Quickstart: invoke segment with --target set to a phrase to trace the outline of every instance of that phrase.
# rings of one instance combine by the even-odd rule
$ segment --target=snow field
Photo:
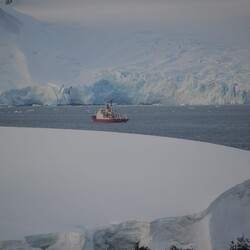
[[[249,177],[250,172],[249,168],[250,156],[248,151],[240,150],[222,146],[183,140],[150,136],[101,132],[48,129],[14,128],[5,128],[0,128],[1,139],[0,144],[1,156],[0,197],[2,202],[0,215],[1,225],[0,229],[2,240],[13,239],[21,239],[26,235],[38,234],[52,232],[79,231],[83,224],[88,228],[109,224],[116,221],[141,220],[151,221],[157,218],[165,218],[171,216],[180,216],[202,211],[220,194],[224,191]],[[206,228],[206,223],[199,226]]]

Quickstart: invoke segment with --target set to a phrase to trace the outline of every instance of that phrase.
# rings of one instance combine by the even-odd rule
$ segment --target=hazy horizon
[[[250,41],[250,1],[246,0],[241,0],[237,1],[231,0],[186,0],[188,1],[179,0],[175,1],[171,0],[159,0],[155,1],[149,0],[137,0],[133,1],[129,0],[124,1],[120,0],[116,1],[112,0],[84,0],[66,0],[60,1],[60,6],[57,0],[47,1],[29,0],[23,1],[16,1],[13,6],[19,11],[46,22],[66,22],[77,23],[86,26],[99,26],[104,29],[127,30],[162,30],[171,32],[200,35],[206,39],[217,41],[231,42],[244,47],[249,47]]]

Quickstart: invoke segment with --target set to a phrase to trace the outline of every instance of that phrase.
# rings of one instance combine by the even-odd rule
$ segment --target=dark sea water
[[[5,126],[53,128],[107,131],[130,133],[180,138],[213,143],[223,145],[250,150],[250,105],[231,105],[227,106],[119,106],[115,107],[121,114],[127,114],[130,120],[126,123],[114,124],[91,123],[91,115],[101,107],[97,106],[75,106],[53,107],[34,106],[24,107],[0,107],[0,126]]]

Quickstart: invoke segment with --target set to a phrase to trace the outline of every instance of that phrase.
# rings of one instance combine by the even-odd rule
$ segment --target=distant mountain
[[[67,233],[54,233],[30,236],[25,237],[25,241],[4,241],[0,242],[0,249],[19,250],[33,249],[62,250],[66,249],[77,250],[83,249],[86,250],[96,250],[117,249],[122,250],[135,249],[136,245],[140,247],[147,247],[152,250],[173,249],[191,249],[214,250],[229,249],[231,241],[236,239],[241,236],[249,237],[250,233],[250,179],[245,182],[230,189],[217,198],[206,210],[201,213],[188,216],[160,219],[151,222],[135,221],[129,221],[111,225],[98,229],[91,233],[86,232],[85,234],[71,232]]]
[[[149,31],[142,32],[104,31],[97,27],[89,27],[81,24],[69,23],[45,24],[29,16],[19,13],[10,7],[11,5],[0,4],[0,89],[1,93],[0,100],[0,105],[24,105],[35,104],[50,105],[82,103],[102,103],[111,99],[120,104],[246,104],[250,103],[249,64],[249,49],[236,49],[221,45],[202,42],[197,37]]]

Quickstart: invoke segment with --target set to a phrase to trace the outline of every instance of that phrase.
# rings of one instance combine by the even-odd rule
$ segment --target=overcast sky
[[[141,29],[146,29],[155,28],[182,33],[199,32],[214,36],[220,36],[225,34],[226,39],[231,39],[244,44],[250,44],[250,0],[41,0],[15,0],[15,6],[18,10],[43,20],[48,21],[64,21],[79,22],[84,25],[101,25],[109,27],[113,27],[117,26],[129,28],[139,27]]]
[[[211,21],[215,19],[218,21],[250,21],[250,0],[165,0],[84,0],[42,0],[16,0],[18,8],[27,10],[41,18],[60,19],[88,20],[99,21],[120,21],[133,22],[142,20],[145,21],[160,21],[165,23],[168,22],[184,22]]]

